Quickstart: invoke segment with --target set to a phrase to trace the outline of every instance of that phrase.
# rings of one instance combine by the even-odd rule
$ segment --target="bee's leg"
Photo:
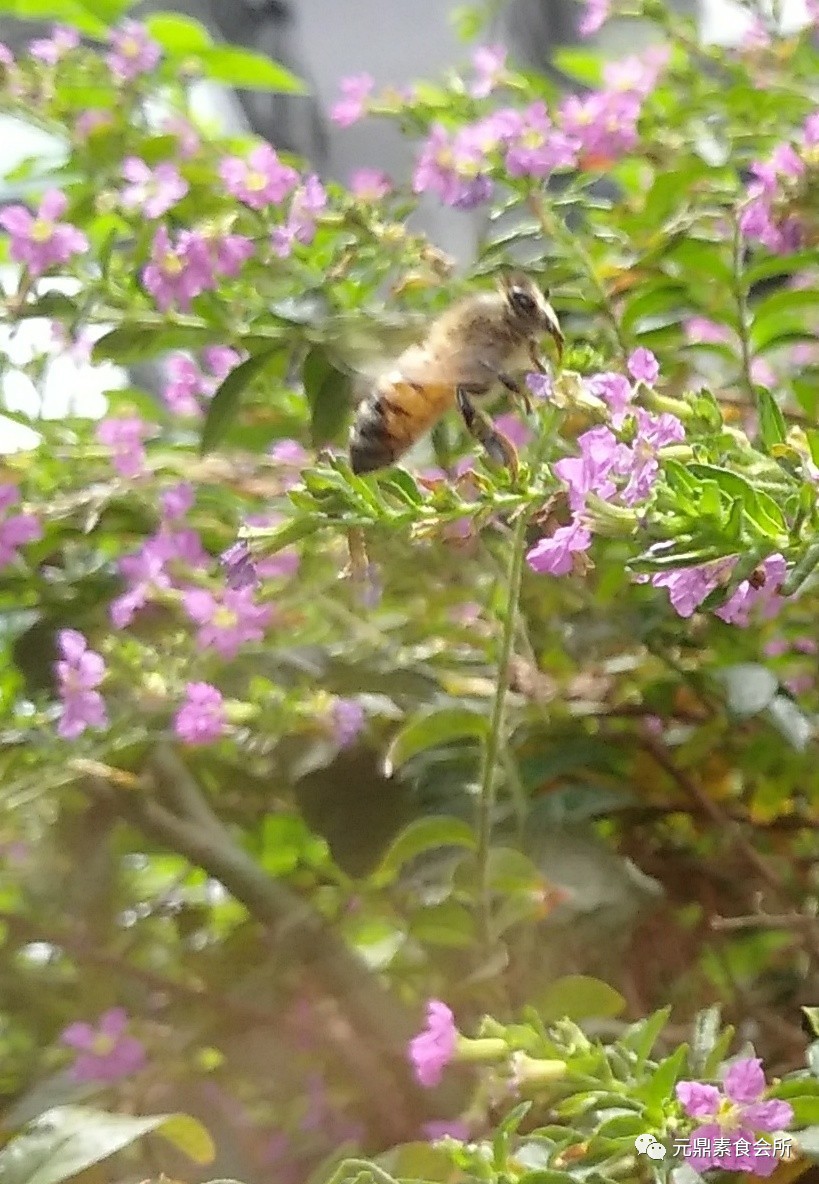
[[[518,455],[510,440],[497,430],[490,417],[484,412],[476,407],[469,397],[468,391],[463,387],[456,388],[456,398],[458,407],[468,431],[480,442],[492,460],[499,464],[507,466],[515,477],[518,473]]]
[[[527,414],[532,414],[534,408],[528,388],[506,372],[496,371],[486,363],[482,363],[504,387],[521,401]]]
[[[547,373],[547,367],[545,362],[538,352],[536,345],[533,342],[530,347],[529,357],[534,369],[540,373],[543,374]]]

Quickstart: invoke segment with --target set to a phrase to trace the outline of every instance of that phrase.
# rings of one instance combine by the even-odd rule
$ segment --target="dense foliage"
[[[615,12],[593,0],[580,15],[587,34],[615,15],[659,34],[644,53],[616,61],[569,49],[556,62],[575,94],[480,44],[462,75],[379,95],[368,77],[346,79],[333,119],[392,118],[418,146],[411,178],[361,171],[345,188],[265,145],[193,124],[191,80],[296,92],[302,84],[267,58],[215,44],[197,22],[164,13],[134,24],[126,0],[5,0],[0,11],[63,22],[18,59],[0,47],[4,112],[54,136],[52,155],[27,158],[3,182],[5,355],[1,433],[24,430],[21,447],[4,446],[0,487],[0,851],[0,1094],[4,1102],[0,1179],[16,1184],[154,1176],[255,1181],[618,1181],[730,1170],[795,1179],[819,1152],[816,829],[819,405],[817,329],[819,114],[814,26],[789,36],[755,8],[739,49],[717,50],[653,0]],[[567,345],[528,377],[533,412],[493,408],[520,457],[517,473],[486,458],[452,412],[400,467],[353,476],[343,449],[360,373],[423,334],[427,319],[516,266],[550,289]],[[428,196],[485,219],[480,253],[467,276],[407,221]],[[56,419],[39,414],[46,381],[71,360],[110,375],[101,419],[83,398]],[[160,362],[160,393],[136,385],[149,360]],[[463,37],[481,40],[481,14],[462,12]]]

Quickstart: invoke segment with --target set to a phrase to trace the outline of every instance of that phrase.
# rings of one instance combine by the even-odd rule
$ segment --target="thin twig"
[[[806,930],[815,931],[819,925],[819,917],[807,914],[794,912],[779,914],[771,914],[760,912],[752,915],[728,917],[715,916],[710,919],[710,925],[713,930],[722,932],[737,931],[760,928],[770,928],[792,930]]]
[[[497,679],[488,734],[483,751],[477,821],[478,839],[477,857],[479,886],[479,904],[483,938],[486,945],[490,945],[491,923],[491,888],[490,859],[491,837],[496,801],[496,768],[503,739],[504,710],[508,686],[516,617],[522,579],[528,516],[522,512],[515,526],[507,578],[506,597],[498,663]]]

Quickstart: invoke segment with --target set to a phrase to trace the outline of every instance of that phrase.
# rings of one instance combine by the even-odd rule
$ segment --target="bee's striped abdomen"
[[[350,462],[354,473],[360,474],[378,470],[394,463],[433,426],[453,400],[454,391],[451,387],[429,386],[409,382],[394,375],[381,381],[376,389],[360,406],[350,434]]]

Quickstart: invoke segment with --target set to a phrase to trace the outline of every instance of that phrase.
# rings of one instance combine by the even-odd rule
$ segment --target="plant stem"
[[[747,294],[743,272],[743,242],[738,219],[734,219],[733,240],[733,292],[737,307],[743,383],[754,405],[757,405],[755,388],[751,370],[752,362],[749,332]]]
[[[496,802],[496,768],[502,743],[504,712],[518,603],[523,571],[528,515],[522,511],[515,526],[506,584],[506,600],[498,663],[497,679],[488,735],[483,750],[477,822],[478,838],[477,858],[479,889],[479,905],[483,942],[488,946],[490,942],[491,924],[491,894],[490,855],[492,826]]]

